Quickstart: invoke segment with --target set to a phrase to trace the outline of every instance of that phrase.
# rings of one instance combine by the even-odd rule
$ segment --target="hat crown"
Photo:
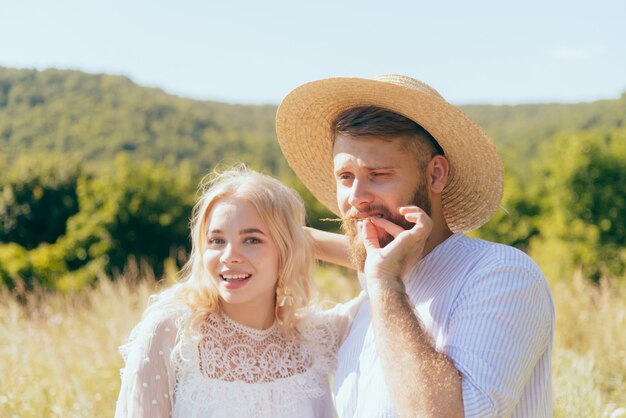
[[[375,80],[397,85],[419,91],[423,93],[435,96],[443,100],[445,100],[441,94],[436,90],[427,84],[418,80],[404,75],[398,74],[389,74],[372,78]]]

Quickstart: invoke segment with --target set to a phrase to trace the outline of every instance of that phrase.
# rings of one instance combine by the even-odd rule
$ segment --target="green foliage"
[[[623,276],[626,268],[626,204],[626,130],[616,130],[608,134],[592,133],[563,133],[555,136],[553,140],[541,147],[541,154],[535,161],[526,181],[530,185],[524,188],[514,176],[507,176],[505,194],[503,202],[509,213],[500,212],[476,234],[481,237],[515,245],[530,252],[534,259],[541,265],[548,277],[558,277],[564,274],[571,275],[577,270],[582,270],[585,276],[597,281],[602,276]]]
[[[188,233],[188,221],[195,198],[196,174],[187,166],[182,166],[176,172],[150,162],[132,164],[127,156],[120,155],[108,172],[96,177],[82,176],[75,181],[76,186],[73,192],[77,196],[79,211],[67,219],[66,233],[51,243],[40,243],[30,251],[16,242],[0,245],[0,279],[11,288],[21,284],[31,289],[36,282],[44,287],[66,290],[78,289],[91,282],[101,273],[114,275],[122,271],[130,257],[148,264],[157,275],[162,274],[168,257],[178,261],[178,253],[189,249]]]
[[[218,166],[225,167],[239,161],[280,179],[301,194],[307,208],[309,226],[336,231],[339,224],[320,220],[335,216],[322,206],[296,178],[281,154],[274,133],[275,106],[244,106],[191,100],[168,95],[160,90],[138,86],[125,77],[56,70],[37,71],[0,68],[0,220],[0,280],[10,286],[32,286],[34,280],[48,288],[77,289],[103,272],[114,275],[123,270],[129,259],[149,265],[159,276],[166,264],[171,272],[189,245],[187,224],[200,176]],[[491,221],[473,235],[509,244],[530,252],[550,276],[561,276],[581,268],[593,279],[605,274],[621,276],[626,264],[625,186],[626,148],[626,93],[618,99],[568,105],[560,104],[505,106],[462,106],[463,110],[488,131],[495,141],[508,169],[502,208]]]
[[[529,164],[537,155],[543,144],[551,142],[554,137],[561,133],[579,133],[586,132],[604,135],[626,127],[626,92],[618,100],[602,100],[589,103],[567,104],[529,104],[509,106],[479,105],[462,106],[462,110],[486,130],[494,140],[513,175],[517,176],[523,185],[528,186],[532,180],[528,175]]]
[[[196,174],[187,166],[175,172],[150,162],[131,164],[127,156],[120,155],[109,173],[93,179],[79,182],[78,189],[80,212],[68,221],[68,237],[72,237],[66,248],[73,256],[69,264],[80,265],[85,261],[106,257],[108,273],[122,271],[129,257],[148,262],[159,276],[163,272],[163,261],[171,256],[175,257],[180,248],[188,248],[188,222],[195,199]]]
[[[137,86],[125,77],[102,74],[87,74],[76,71],[47,70],[41,71],[0,68],[0,153],[6,152],[10,163],[19,155],[51,153],[64,154],[79,151],[83,159],[90,162],[93,169],[105,168],[120,152],[129,153],[134,159],[157,161],[173,168],[183,161],[190,161],[202,172],[207,171],[220,162],[231,163],[238,161],[267,168],[277,175],[286,165],[274,137],[274,106],[245,106],[195,101],[168,95],[161,90]]]
[[[527,250],[531,239],[539,234],[538,218],[539,220],[541,210],[535,197],[537,192],[533,193],[532,189],[525,189],[521,184],[519,179],[511,174],[505,174],[505,188],[501,207],[496,213],[490,221],[472,235],[488,240],[503,243],[514,246],[523,250]]]
[[[538,220],[541,233],[531,244],[531,253],[540,259],[551,258],[545,264],[553,266],[554,273],[571,272],[573,268],[581,268],[587,277],[597,280],[603,275],[622,276],[626,267],[626,219],[623,215],[626,208],[626,131],[617,131],[604,137],[597,134],[561,135],[544,148],[543,158],[537,162],[538,176],[543,179],[538,200],[542,208],[542,215]],[[559,254],[553,250],[560,245],[556,243],[561,241],[564,252]]]
[[[0,243],[13,242],[31,249],[43,242],[51,243],[65,233],[65,226],[67,219],[78,211],[78,203],[76,193],[77,180],[80,174],[80,169],[77,163],[67,158],[57,160],[49,158],[44,160],[27,157],[18,160],[12,167],[10,171],[6,170],[0,181]]]
[[[0,283],[12,289],[22,284],[24,279],[29,280],[29,282],[25,284],[29,287],[33,287],[30,281],[34,278],[32,265],[30,263],[28,251],[20,245],[15,243],[9,243],[7,244],[0,244]]]

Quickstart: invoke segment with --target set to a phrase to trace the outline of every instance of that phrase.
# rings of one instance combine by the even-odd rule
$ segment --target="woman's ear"
[[[430,191],[437,194],[441,194],[446,186],[448,180],[449,168],[449,163],[447,159],[442,155],[437,155],[432,158],[428,165],[429,185]]]

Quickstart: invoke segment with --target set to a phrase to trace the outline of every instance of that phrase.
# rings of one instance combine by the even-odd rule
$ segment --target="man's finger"
[[[379,241],[378,234],[375,227],[371,221],[372,220],[365,220],[361,222],[361,226],[362,230],[361,231],[366,249],[374,248],[375,249],[379,249],[380,247]]]
[[[403,206],[398,209],[400,214],[405,215],[408,213],[412,213],[415,212],[420,213],[424,213],[425,215],[425,211],[419,207],[414,205],[410,205],[412,206]]]
[[[373,217],[369,219],[374,225],[382,229],[389,234],[395,237],[403,231],[404,231],[404,228],[384,218]]]

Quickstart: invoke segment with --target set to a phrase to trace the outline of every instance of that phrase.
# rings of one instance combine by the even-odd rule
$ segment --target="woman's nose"
[[[224,249],[220,258],[220,262],[224,264],[241,263],[242,259],[241,255],[235,246],[231,244],[227,244]]]

